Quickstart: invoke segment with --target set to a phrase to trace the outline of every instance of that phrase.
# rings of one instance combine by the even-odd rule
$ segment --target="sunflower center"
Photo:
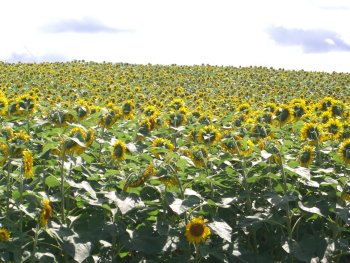
[[[311,155],[309,151],[306,151],[302,153],[301,158],[301,162],[302,162],[304,163],[309,161],[311,157]]]
[[[310,127],[307,131],[307,135],[309,139],[313,140],[317,140],[319,137],[319,132],[317,128],[315,127]]]
[[[191,235],[197,237],[201,236],[204,232],[204,228],[203,224],[196,223],[192,225],[191,224],[190,231]]]

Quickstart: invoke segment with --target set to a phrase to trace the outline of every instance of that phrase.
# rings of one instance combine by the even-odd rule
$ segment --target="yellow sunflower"
[[[208,125],[210,126],[205,126],[204,128],[200,129],[197,135],[199,141],[205,144],[211,145],[216,143],[220,141],[221,137],[220,131],[216,129],[213,125]]]
[[[188,242],[196,244],[203,242],[204,242],[211,233],[210,228],[206,226],[206,224],[207,220],[202,220],[204,219],[200,216],[201,217],[193,218],[186,226],[186,230],[185,235],[188,241]]]
[[[76,153],[77,154],[81,154],[85,151],[86,147],[85,143],[86,141],[86,136],[87,138],[86,131],[81,127],[76,127],[72,129],[69,131],[68,136],[63,142],[63,145],[64,149],[67,154],[72,154]]]
[[[341,121],[337,119],[331,118],[324,126],[326,133],[327,138],[333,140],[339,139],[341,136],[343,132],[343,125]]]
[[[168,139],[162,138],[157,138],[153,141],[152,146],[152,151],[156,158],[158,159],[162,157],[163,157],[163,153],[160,152],[159,149],[166,149],[170,151],[172,151],[174,150],[174,146]]]
[[[126,159],[127,148],[125,143],[124,142],[120,140],[116,140],[113,144],[111,153],[112,159],[114,163],[118,163],[118,162]]]
[[[22,152],[23,156],[23,164],[24,176],[28,179],[33,177],[34,176],[33,171],[33,158],[32,154],[30,150],[25,150]]]
[[[1,96],[0,97],[0,115],[5,116],[7,115],[8,109],[8,101],[5,97]]]
[[[33,113],[37,108],[37,98],[34,97],[29,94],[24,94],[18,98],[19,112],[20,113]]]
[[[44,227],[47,225],[48,220],[51,216],[52,212],[52,208],[51,208],[49,199],[44,199],[42,202],[43,207],[40,218],[40,224],[43,228]]]
[[[349,164],[350,162],[350,139],[346,139],[348,140],[343,141],[340,146],[338,152],[341,158],[344,162],[344,163]]]
[[[10,232],[5,228],[0,228],[0,242],[5,242],[9,240],[10,238]]]
[[[309,142],[311,144],[318,144],[322,142],[324,138],[321,127],[316,123],[310,122],[312,123],[307,123],[301,128],[300,132],[300,136],[301,140],[305,141],[305,140]]]
[[[81,120],[85,119],[90,114],[91,110],[89,105],[88,102],[85,101],[81,99],[79,99],[74,107],[74,109],[76,112],[78,119]]]
[[[293,120],[293,114],[292,110],[289,106],[285,105],[283,105],[279,108],[278,108],[275,114],[276,118],[276,122],[277,121],[279,125],[283,125]]]
[[[92,146],[90,145],[93,143],[95,136],[95,130],[91,128],[89,128],[86,134],[86,142],[85,140],[86,147]]]
[[[127,120],[128,120],[132,119],[134,115],[135,105],[133,100],[128,100],[123,104],[122,108],[123,118]]]
[[[21,130],[22,131],[16,132],[14,133],[11,139],[9,139],[9,142],[16,144],[20,144],[24,142],[29,140],[30,138],[30,137],[25,131]]]
[[[100,127],[109,129],[117,120],[121,118],[122,114],[122,113],[121,109],[114,106],[110,107],[110,105],[107,105],[107,112],[104,112],[104,113],[101,118],[99,123]]]
[[[307,145],[300,151],[299,157],[300,165],[303,167],[308,167],[312,162],[314,158],[315,152],[315,151],[314,147]]]
[[[0,142],[0,166],[3,166],[7,160],[7,159],[9,155],[9,149],[8,145],[2,142]]]
[[[197,168],[198,167],[204,167],[207,162],[208,156],[209,155],[208,151],[205,147],[196,145],[190,149],[185,152],[185,155],[190,158]]]
[[[170,113],[168,123],[170,126],[177,127],[184,125],[187,121],[187,119],[186,114],[183,113],[179,111],[175,112]]]

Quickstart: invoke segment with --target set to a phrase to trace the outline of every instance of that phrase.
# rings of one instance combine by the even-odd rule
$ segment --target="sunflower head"
[[[44,199],[42,202],[42,206],[43,206],[40,218],[40,223],[42,227],[45,227],[47,224],[48,220],[51,216],[52,212],[52,208],[51,208],[49,199]]]
[[[7,160],[7,159],[9,155],[9,148],[7,144],[2,142],[0,142],[0,166],[3,166]]]
[[[8,102],[7,98],[6,98],[2,96],[0,96],[0,115],[5,116],[7,115],[8,111]]]
[[[33,113],[37,108],[37,101],[35,97],[30,95],[31,94],[25,94],[21,96],[18,99],[19,113]]]
[[[349,164],[350,162],[350,139],[346,139],[348,140],[343,141],[339,148],[338,152],[341,158],[344,162],[344,163]]]
[[[114,163],[117,163],[121,161],[126,159],[127,148],[125,143],[124,142],[120,140],[117,140],[113,143],[111,153],[112,159]]]
[[[170,103],[169,108],[174,110],[178,110],[182,107],[186,105],[185,104],[184,100],[180,98],[177,98],[173,100]]]
[[[316,123],[310,122],[312,123],[306,123],[301,129],[300,134],[301,140],[306,140],[311,144],[317,144],[323,141],[324,138],[323,135],[321,127]]]
[[[33,156],[30,150],[25,150],[22,152],[23,156],[23,164],[24,176],[28,179],[33,177],[34,176],[33,171]]]
[[[186,149],[184,152],[185,155],[190,158],[197,168],[198,167],[205,167],[209,155],[208,151],[204,146],[196,145],[190,149]]]
[[[93,143],[95,136],[95,130],[93,128],[89,128],[86,134],[86,139],[85,143],[87,147],[91,146],[92,142]]]
[[[314,147],[307,145],[300,151],[299,156],[300,165],[304,167],[309,167],[312,162],[314,158],[315,151]]]
[[[135,105],[133,100],[128,100],[123,104],[122,108],[123,118],[128,120],[133,118],[133,114],[135,109]]]
[[[168,123],[169,125],[174,127],[178,127],[185,124],[187,120],[186,116],[187,115],[182,112],[179,111],[175,112],[170,113]]]
[[[211,233],[210,228],[206,226],[206,221],[205,219],[204,221],[202,217],[196,217],[198,218],[193,218],[186,226],[186,230],[185,235],[189,243],[192,243],[197,244],[205,241],[207,238]]]
[[[334,102],[331,106],[331,112],[333,117],[339,117],[343,115],[345,107],[344,103],[340,101],[334,101]]]
[[[162,151],[165,149],[172,152],[174,150],[174,146],[168,139],[162,138],[157,138],[153,141],[152,146],[152,151],[156,158],[158,159],[162,157],[164,155]]]
[[[205,126],[204,128],[200,129],[197,135],[199,141],[205,144],[210,145],[217,143],[221,138],[222,137],[220,133],[213,125],[208,125],[210,126]]]
[[[87,134],[86,136],[86,131],[81,127],[76,127],[72,129],[69,131],[68,136],[63,142],[63,147],[66,153],[68,154],[72,154],[76,153],[77,154],[81,154],[85,151],[86,147],[86,143],[85,145]]]
[[[9,240],[10,238],[10,232],[5,228],[0,228],[0,242],[5,242]]]
[[[85,119],[90,114],[91,110],[89,105],[86,101],[79,99],[75,106],[74,105],[74,109],[76,112],[78,119],[81,120]]]
[[[343,132],[343,124],[337,119],[331,118],[324,126],[326,133],[327,138],[330,139],[334,140],[335,139],[339,139],[341,136]]]
[[[293,117],[293,114],[291,108],[288,106],[284,105],[277,109],[276,114],[276,119],[280,125],[283,125],[287,123],[288,122],[292,121]]]

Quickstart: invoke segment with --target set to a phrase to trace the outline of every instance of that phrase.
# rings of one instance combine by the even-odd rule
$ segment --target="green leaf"
[[[45,178],[45,183],[47,186],[53,188],[51,187],[55,187],[60,186],[60,182],[55,176],[51,175]]]

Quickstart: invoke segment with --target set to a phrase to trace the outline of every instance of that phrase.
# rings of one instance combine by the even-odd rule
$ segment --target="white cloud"
[[[350,5],[348,1],[332,0],[313,1],[291,0],[285,1],[269,0],[265,1],[253,0],[242,1],[220,0],[139,0],[121,1],[103,0],[99,1],[77,0],[73,1],[13,0],[1,3],[2,16],[0,20],[2,39],[0,43],[0,59],[10,59],[15,54],[27,54],[26,60],[32,56],[49,59],[48,54],[71,60],[76,59],[137,63],[184,64],[207,64],[243,66],[257,65],[279,67],[294,69],[337,71],[350,71],[350,65],[344,61],[350,61],[350,52],[333,52],[318,54],[304,54],[300,46],[280,46],[270,39],[265,30],[272,26],[292,29],[333,31],[346,43],[350,44],[350,34],[347,27],[350,21]],[[44,28],[59,22],[84,22],[85,17],[97,23],[85,23],[83,35],[75,30],[61,30],[59,34],[44,32]],[[92,33],[88,26],[97,26],[97,30]],[[326,39],[322,42],[329,44],[333,38]],[[101,30],[104,28],[117,30]]]

